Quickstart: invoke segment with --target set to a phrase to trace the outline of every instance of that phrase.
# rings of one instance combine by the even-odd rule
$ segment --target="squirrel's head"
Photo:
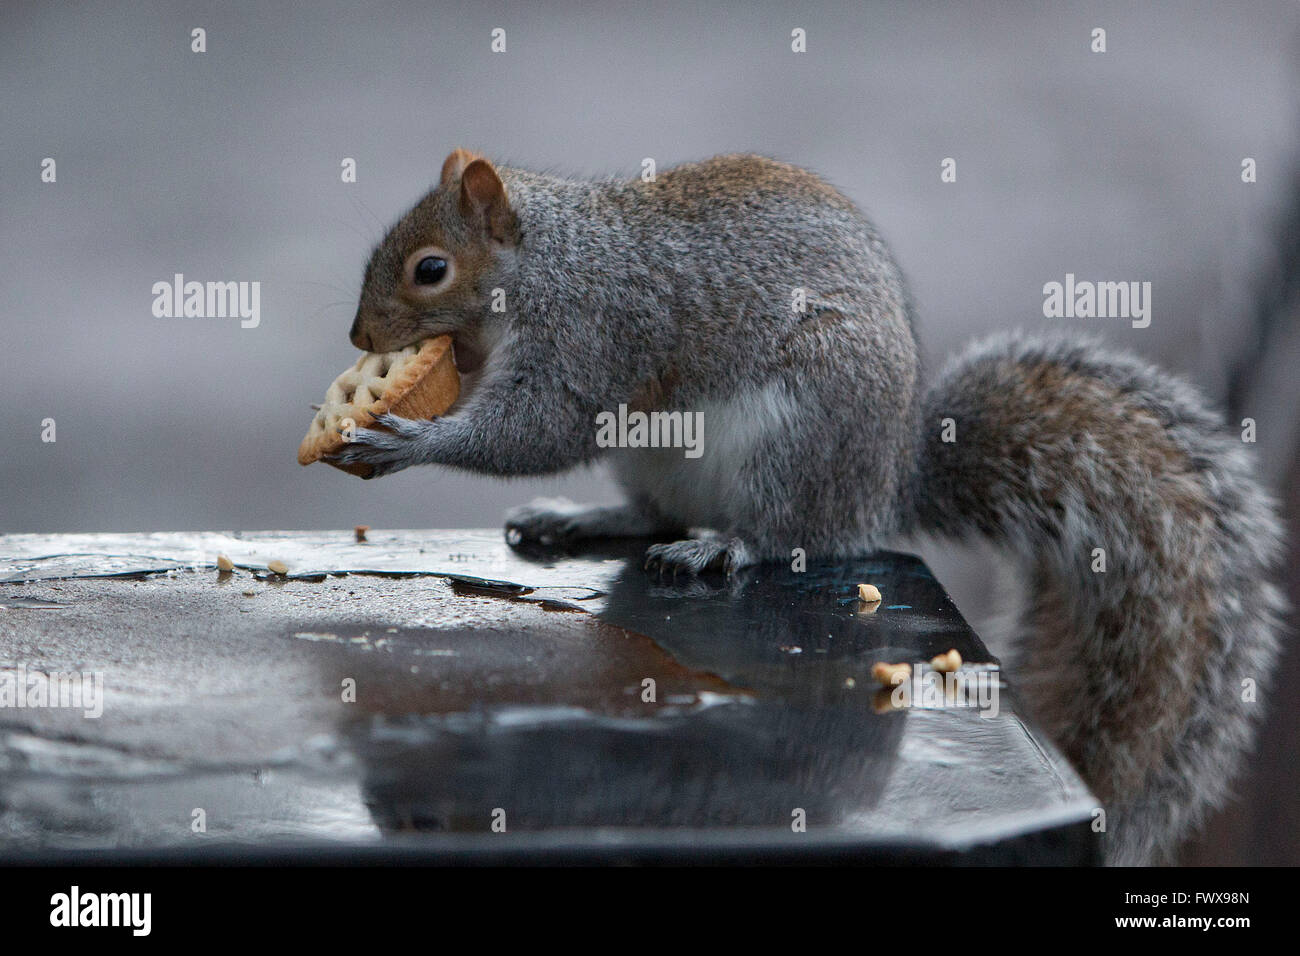
[[[349,334],[353,344],[362,350],[380,352],[396,350],[434,335],[451,334],[455,342],[456,362],[461,371],[472,371],[484,361],[485,336],[481,324],[490,313],[491,290],[484,281],[494,272],[502,256],[520,241],[519,224],[500,176],[490,160],[456,148],[443,163],[439,184],[394,226],[373,253],[367,265],[357,313]]]

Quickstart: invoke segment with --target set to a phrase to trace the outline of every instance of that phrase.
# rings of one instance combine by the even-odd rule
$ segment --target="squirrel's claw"
[[[511,509],[506,515],[505,526],[508,541],[535,543],[547,547],[569,543],[584,536],[584,521],[587,517],[586,510],[574,508],[571,503],[559,501],[541,501]]]
[[[433,422],[410,420],[387,414],[376,417],[376,424],[383,428],[358,428],[351,434],[351,440],[334,455],[327,458],[330,462],[342,464],[368,464],[373,471],[365,477],[372,479],[396,472],[421,461],[415,450],[415,444],[426,432]]]
[[[655,570],[660,576],[669,571],[674,577],[680,572],[686,572],[694,576],[708,570],[718,570],[730,577],[738,570],[753,563],[749,549],[741,538],[710,533],[703,536],[674,542],[651,545],[646,551],[645,570]]]
[[[651,545],[646,552],[646,570],[656,570],[660,576],[669,571],[674,577],[681,571],[696,575],[713,566],[720,566],[724,559],[727,546],[722,542],[709,539],[688,539],[678,542]]]

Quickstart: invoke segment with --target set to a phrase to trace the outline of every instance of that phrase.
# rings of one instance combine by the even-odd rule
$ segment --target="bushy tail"
[[[1226,797],[1232,776],[1250,746],[1277,654],[1282,597],[1268,579],[1280,552],[1280,533],[1271,500],[1256,481],[1241,433],[1227,428],[1191,387],[1131,357],[1107,353],[1095,343],[1019,337],[1000,337],[975,346],[941,373],[927,396],[915,515],[922,530],[958,536],[982,534],[1005,544],[1021,559],[1030,590],[1014,673],[1034,717],[1073,761],[1106,808],[1106,860],[1122,864],[1169,861],[1180,840]]]

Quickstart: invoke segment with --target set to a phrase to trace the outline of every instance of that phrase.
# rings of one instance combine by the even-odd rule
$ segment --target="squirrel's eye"
[[[451,284],[456,272],[453,256],[440,245],[428,244],[409,253],[403,262],[402,284],[407,293],[420,302],[428,302],[431,297],[441,295]]]
[[[448,264],[446,260],[440,257],[428,256],[419,260],[416,264],[413,271],[413,280],[416,285],[434,285],[440,282],[447,274]]]

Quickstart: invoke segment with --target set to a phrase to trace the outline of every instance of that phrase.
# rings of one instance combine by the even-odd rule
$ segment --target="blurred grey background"
[[[543,481],[499,482],[426,467],[367,484],[325,467],[299,468],[293,454],[326,384],[356,356],[346,337],[366,256],[385,228],[430,187],[451,147],[471,147],[501,162],[577,175],[638,174],[643,156],[665,165],[727,151],[759,151],[820,170],[874,216],[909,276],[927,356],[932,365],[980,332],[1044,326],[1042,284],[1077,277],[1152,281],[1153,322],[1140,331],[1121,320],[1065,320],[1189,376],[1240,416],[1257,419],[1262,466],[1294,517],[1300,332],[1296,309],[1300,4],[1281,0],[1229,7],[1213,3],[866,4],[602,3],[58,4],[7,2],[0,6],[0,236],[3,240],[0,531],[495,526],[506,507],[544,493],[613,501],[614,489],[599,470]],[[1188,860],[1297,862],[1300,820],[1294,776],[1260,771]],[[155,319],[151,286],[179,271],[189,279],[261,281],[261,326],[242,330],[237,319]],[[983,554],[929,547],[924,552],[978,628],[997,608],[995,573]],[[1259,763],[1295,766],[1295,710],[1271,723]],[[506,28],[507,53],[489,51],[491,28]],[[42,158],[56,158],[57,184],[40,182]],[[342,158],[357,159],[358,182],[340,182]],[[790,52],[792,28],[807,30],[807,54]],[[207,53],[190,52],[192,28],[206,29]],[[1090,52],[1092,28],[1106,29],[1107,53]],[[943,158],[957,159],[957,182],[940,183]],[[1242,158],[1257,161],[1258,183],[1241,182]],[[57,443],[39,440],[44,418],[57,420]]]

